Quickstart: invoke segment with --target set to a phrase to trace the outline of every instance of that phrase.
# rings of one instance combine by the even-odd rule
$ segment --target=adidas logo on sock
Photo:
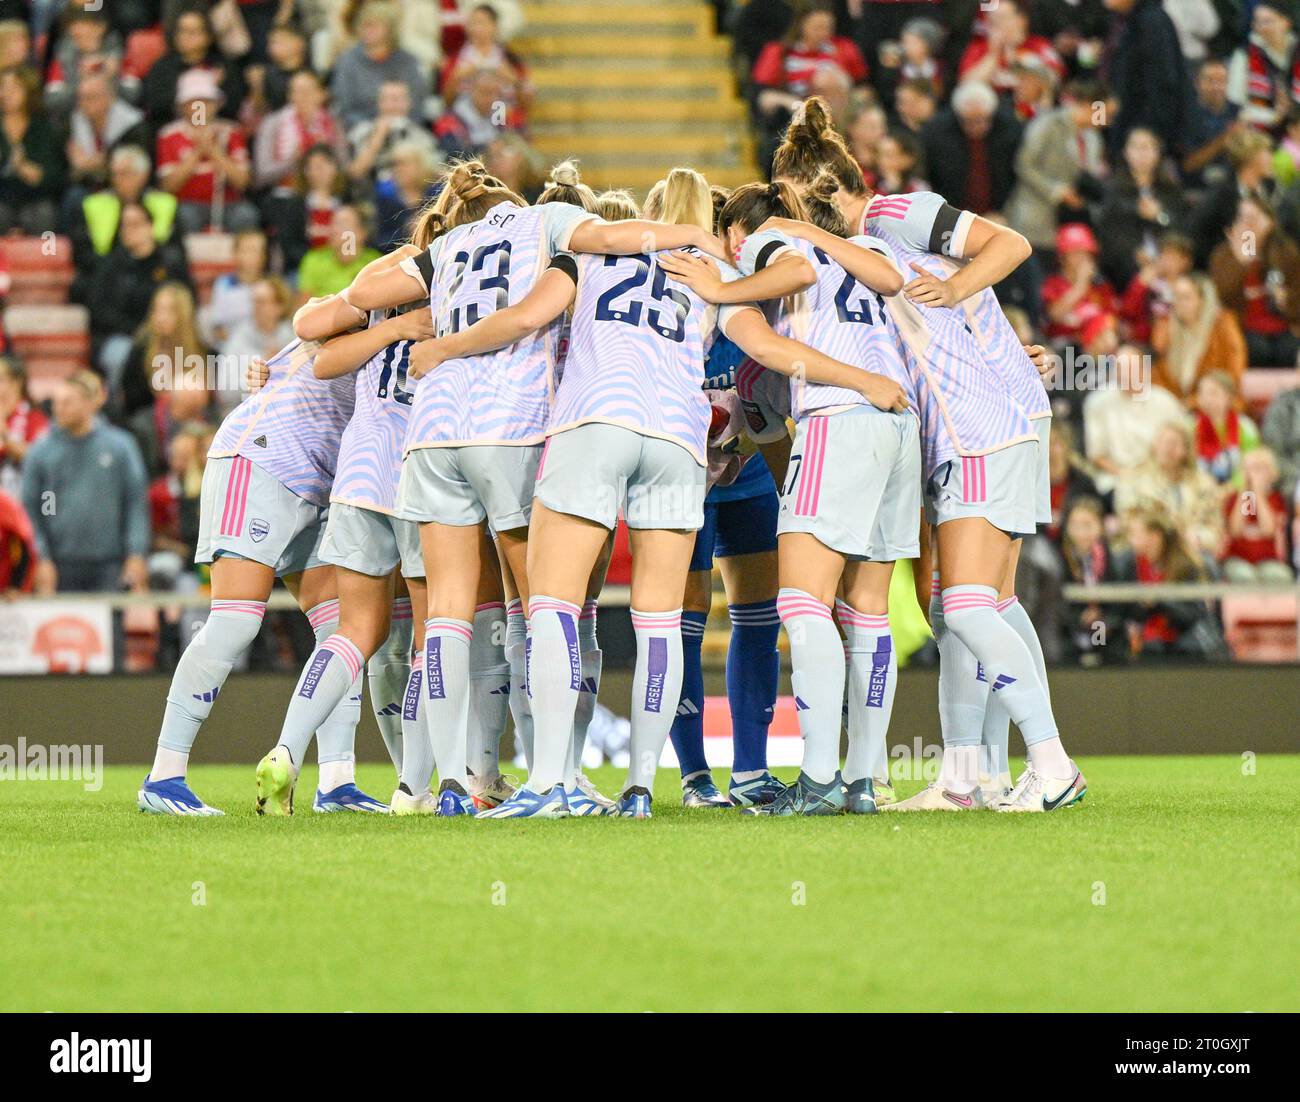
[[[991,692],[996,692],[1014,683],[1017,679],[1004,674],[997,677],[991,687]]]
[[[378,711],[377,715],[388,716],[400,715],[401,711],[401,702],[395,702],[387,705]]]
[[[800,711],[809,710],[809,705],[800,697],[796,696],[795,701],[796,711]]]
[[[220,691],[219,687],[200,693],[192,694],[193,698],[202,702],[211,703],[215,701]]]
[[[699,715],[699,709],[694,702],[688,699],[682,699],[675,713],[679,716]]]
[[[489,695],[509,695],[510,689],[510,682],[506,682],[499,687],[491,690],[490,691]]]

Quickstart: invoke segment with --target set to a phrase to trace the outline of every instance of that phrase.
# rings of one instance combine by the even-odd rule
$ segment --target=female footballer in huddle
[[[743,309],[721,317],[697,296],[673,287],[660,263],[671,250],[662,247],[641,256],[584,255],[568,263],[554,262],[530,295],[476,325],[437,339],[421,360],[436,379],[447,363],[512,343],[572,310],[564,376],[551,415],[547,446],[540,466],[529,538],[529,681],[534,717],[534,756],[528,784],[488,816],[554,816],[565,813],[561,769],[580,682],[575,623],[590,571],[624,505],[633,551],[632,618],[638,646],[633,688],[631,764],[615,813],[637,819],[650,816],[652,781],[680,693],[682,661],[680,621],[682,598],[696,533],[701,526],[706,483],[705,446],[711,411],[701,388],[706,350],[719,326],[777,370],[792,373],[802,364],[812,376],[856,387],[870,385],[866,374],[773,333],[758,311]],[[675,226],[710,234],[713,218],[708,186],[697,173],[675,169],[664,190],[663,217]]]
[[[313,626],[318,644],[334,633],[339,616],[335,570],[321,556],[321,545],[342,436],[354,409],[354,389],[346,380],[320,380],[311,370],[320,345],[308,325],[306,337],[296,339],[269,360],[261,387],[227,415],[212,441],[204,474],[196,562],[211,564],[213,600],[208,620],[186,647],[171,681],[154,763],[137,796],[140,810],[163,815],[221,815],[192,792],[185,780],[190,750],[235,664],[259,631],[276,577],[282,577]],[[346,698],[321,717],[316,728],[323,789],[316,796],[322,810],[360,809],[376,803],[352,784],[353,747],[360,703]],[[336,297],[309,301],[297,317],[338,317],[355,326],[358,314]],[[399,258],[385,257],[372,262],[373,270],[395,265]]]
[[[738,302],[750,297],[769,299],[777,328],[838,359],[893,382],[906,398],[902,414],[851,391],[794,378],[789,389],[796,434],[779,514],[780,564],[779,612],[791,641],[792,683],[804,746],[803,768],[797,781],[768,809],[775,814],[873,813],[876,809],[870,766],[885,742],[897,672],[888,621],[888,590],[894,560],[916,557],[920,501],[920,456],[915,394],[883,296],[897,294],[904,280],[889,256],[869,254],[861,282],[824,251],[763,226],[775,217],[806,219],[805,205],[790,184],[749,184],[732,193],[718,223],[746,278],[725,283],[708,263],[688,258],[670,260],[670,269],[710,301]],[[839,742],[847,650],[849,687],[849,754],[843,777],[839,768]]]
[[[464,687],[473,597],[481,571],[480,530],[485,521],[497,537],[502,555],[532,621],[535,611],[527,565],[534,485],[551,414],[560,311],[478,351],[461,350],[439,361],[438,370],[417,387],[398,498],[401,514],[420,521],[425,560],[440,566],[430,585],[430,618],[426,625],[426,699],[440,775],[446,780],[463,758],[465,715]],[[451,192],[446,238],[431,283],[411,263],[389,271],[369,285],[354,287],[355,302],[368,308],[386,308],[411,297],[414,284],[439,297],[436,328],[450,337],[488,326],[511,305],[523,301],[544,275],[573,262],[559,255],[566,251],[621,255],[638,253],[648,235],[671,247],[713,243],[706,229],[641,221],[607,223],[578,206],[560,202],[531,207],[473,162],[453,168],[446,186]],[[533,692],[534,744],[531,777],[545,777],[547,798],[527,787],[484,815],[568,814],[568,800],[561,782],[571,752],[572,712],[560,740],[552,728],[544,740],[537,731],[537,694]],[[411,374],[419,378],[431,363],[413,358]],[[585,596],[595,556],[587,564],[579,600]],[[572,343],[565,366],[571,371]]]
[[[978,385],[963,404],[988,416],[982,424],[975,417],[965,435],[944,429],[955,457],[945,459],[942,471],[927,472],[927,517],[938,526],[939,592],[930,609],[941,651],[941,713],[945,731],[945,768],[937,784],[898,807],[902,810],[946,806],[961,808],[992,802],[1009,810],[1051,810],[1079,801],[1087,787],[1062,748],[1051,711],[1040,645],[1031,623],[1012,596],[1018,541],[1043,515],[1043,490],[1050,411],[1036,366],[1011,333],[990,288],[1024,260],[1028,246],[1018,234],[949,205],[938,195],[873,196],[819,99],[812,98],[773,158],[773,176],[806,187],[825,169],[838,181],[836,200],[847,219],[890,245],[915,276],[903,289],[904,298],[921,309],[924,330],[903,329],[919,365],[929,372],[937,412],[950,421],[953,403],[943,400],[944,384],[967,373],[953,352],[962,341],[955,326],[971,337],[982,361],[1026,423],[1023,438],[1008,409],[999,430],[984,431],[997,420],[998,399],[978,399]],[[993,713],[1000,704],[1002,713],[1020,712],[1030,725],[1030,732],[1017,720],[1030,752],[1030,765],[1012,791],[1006,791],[1006,719]],[[826,244],[814,227],[804,234],[812,244]],[[981,652],[1002,668],[993,676]],[[981,767],[980,744],[991,742]],[[1033,441],[1037,449],[1015,447]]]

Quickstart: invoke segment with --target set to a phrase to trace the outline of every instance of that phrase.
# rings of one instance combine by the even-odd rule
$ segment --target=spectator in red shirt
[[[1126,339],[1143,344],[1152,344],[1153,328],[1157,320],[1169,318],[1175,282],[1194,268],[1194,246],[1190,238],[1177,233],[1167,233],[1160,238],[1157,250],[1141,249],[1137,254],[1138,270],[1125,289],[1121,303],[1120,316],[1126,328]]]
[[[818,1],[802,5],[797,11],[790,31],[784,40],[770,43],[763,48],[754,64],[752,79],[758,89],[757,108],[769,126],[781,127],[806,96],[822,95],[834,108],[847,106],[849,91],[867,81],[868,66],[856,44],[836,34],[836,16],[832,6]]]
[[[1016,90],[1017,80],[1013,65],[1026,54],[1035,55],[1042,65],[1054,73],[1057,81],[1065,75],[1064,64],[1050,42],[1045,38],[1030,35],[1028,11],[1020,0],[1003,0],[987,13],[985,37],[972,39],[962,55],[958,69],[959,80],[976,79],[992,85],[999,93],[1011,94]]]
[[[1260,447],[1246,453],[1242,460],[1244,487],[1227,501],[1225,508],[1226,527],[1225,540],[1221,559],[1225,578],[1230,581],[1253,582],[1290,582],[1294,578],[1287,562],[1286,529],[1286,502],[1278,487],[1279,473],[1276,458],[1268,448]]]
[[[210,226],[236,233],[259,225],[256,209],[242,197],[252,178],[248,150],[242,133],[234,122],[217,117],[224,98],[214,73],[205,69],[192,69],[177,82],[176,103],[179,117],[160,131],[157,141],[157,172],[161,185],[178,198],[177,222],[185,233],[201,232]]]
[[[1203,601],[1173,601],[1166,599],[1139,602],[1135,610],[1138,618],[1131,636],[1135,652],[1145,657],[1176,655],[1191,657],[1221,656],[1223,645],[1220,629]],[[1205,572],[1168,514],[1154,510],[1141,510],[1130,517],[1129,536],[1135,557],[1136,580],[1144,586],[1169,582],[1196,582],[1205,580]]]
[[[1234,378],[1224,370],[1210,370],[1199,379],[1195,392],[1194,431],[1198,466],[1220,486],[1240,488],[1244,483],[1243,455],[1259,445],[1259,431],[1253,420],[1240,410],[1239,394]]]
[[[1082,223],[1068,223],[1058,230],[1056,242],[1059,270],[1045,280],[1042,289],[1042,298],[1047,318],[1046,335],[1051,340],[1074,344],[1082,343],[1084,326],[1097,316],[1117,314],[1119,301],[1112,287],[1100,274],[1097,263],[1098,243],[1091,229]]]
[[[167,469],[149,486],[149,502],[154,551],[169,551],[179,557],[178,565],[191,563],[197,538],[200,491],[205,454],[211,437],[211,428],[203,423],[190,422],[185,424],[172,436],[169,444]]]
[[[36,562],[38,557],[31,523],[17,496],[0,489],[0,594],[31,593],[34,588]]]
[[[21,482],[21,465],[28,449],[48,428],[48,417],[29,400],[26,387],[27,381],[26,369],[20,361],[10,356],[0,356],[0,490],[18,495]]]

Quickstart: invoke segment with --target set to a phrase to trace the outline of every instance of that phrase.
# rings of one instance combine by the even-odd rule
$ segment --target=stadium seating
[[[1242,379],[1241,387],[1242,397],[1250,414],[1258,420],[1262,418],[1268,406],[1275,397],[1284,391],[1300,386],[1300,371],[1279,369],[1257,369],[1247,369]]]
[[[70,304],[22,304],[8,306],[4,312],[4,326],[12,348],[27,363],[31,396],[38,402],[51,397],[58,382],[76,370],[88,366],[90,353],[89,312],[84,306]]]
[[[234,271],[234,235],[218,232],[206,232],[185,236],[184,246],[199,305],[204,305],[210,300],[213,283],[222,275]]]
[[[664,164],[689,164],[703,172],[711,182],[732,187],[759,177],[746,108],[737,91],[729,60],[730,42],[715,33],[712,5],[694,0],[661,0],[650,6],[634,0],[608,0],[600,4],[573,0],[525,4],[526,33],[511,45],[530,61],[536,97],[531,113],[532,143],[549,162],[580,153],[584,181],[596,188],[631,187],[643,192],[662,176]]]
[[[1236,660],[1243,661],[1288,663],[1296,661],[1300,654],[1300,641],[1297,634],[1297,598],[1292,592],[1274,595],[1258,594],[1225,597],[1221,603],[1221,612],[1227,641]]]
[[[67,237],[50,234],[39,237],[12,237],[0,238],[0,255],[9,271],[11,284],[7,302],[12,305],[52,303],[65,303],[75,275],[71,242]]]

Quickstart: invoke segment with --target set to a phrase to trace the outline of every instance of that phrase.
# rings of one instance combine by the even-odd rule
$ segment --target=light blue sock
[[[410,657],[413,633],[411,602],[409,598],[398,598],[393,601],[390,632],[385,642],[367,663],[367,675],[372,709],[388,754],[396,770],[401,773],[403,746],[402,713],[404,696],[409,680],[411,664]]]
[[[200,727],[208,716],[235,662],[256,636],[262,625],[266,604],[260,601],[213,600],[210,613],[202,628],[195,634],[183,653],[172,678],[158,741],[158,754],[150,777],[156,781],[184,775],[188,757]]]
[[[961,585],[945,588],[942,595],[946,625],[974,654],[980,666],[979,676],[985,681],[1021,731],[1027,745],[1059,737],[1047,694],[1039,681],[1031,654],[1015,630],[996,612],[997,592],[991,586]],[[978,745],[984,725],[982,716],[972,745]]]

